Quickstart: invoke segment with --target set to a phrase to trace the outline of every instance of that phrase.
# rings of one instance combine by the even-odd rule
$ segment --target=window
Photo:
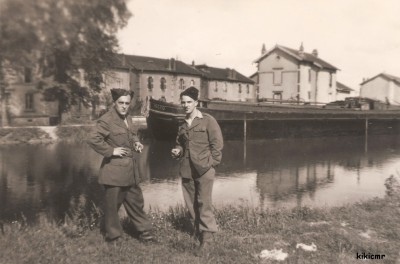
[[[218,83],[219,82],[215,81],[215,87],[214,91],[217,92],[218,92]]]
[[[273,91],[273,98],[274,102],[277,101],[281,101],[282,99],[282,91]]]
[[[308,82],[311,83],[311,69],[309,69],[308,72]]]
[[[242,85],[241,84],[237,85],[239,86],[239,93],[242,93]]]
[[[150,75],[150,77],[148,77],[147,83],[147,87],[149,91],[152,91],[153,87],[153,79]]]
[[[248,83],[246,86],[246,91],[248,95],[250,92],[250,88]]]
[[[25,96],[25,109],[28,110],[33,110],[34,108],[34,94],[32,93],[27,93]]]
[[[332,87],[332,73],[330,73],[329,78],[329,87]]]
[[[191,79],[190,86],[195,86],[195,82],[196,81],[192,80]]]
[[[282,70],[274,70],[273,79],[274,86],[275,85],[281,85],[282,81]]]
[[[28,67],[25,67],[24,70],[24,82],[27,83],[31,83],[32,81],[32,69]]]
[[[166,80],[163,76],[160,81],[160,87],[163,92],[165,92],[166,88]]]
[[[115,83],[117,88],[122,88],[122,79],[120,78],[115,78]]]
[[[225,82],[224,85],[224,92],[227,92],[227,82]]]
[[[179,88],[180,90],[184,90],[185,88],[184,80],[182,79],[180,79],[179,82]]]

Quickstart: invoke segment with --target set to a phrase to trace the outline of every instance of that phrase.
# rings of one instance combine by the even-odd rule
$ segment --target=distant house
[[[262,54],[259,58],[255,60],[258,69],[256,74],[251,76],[252,80],[257,80],[258,99],[281,101],[288,100],[313,103],[326,103],[336,100],[336,75],[338,68],[320,58],[316,49],[311,53],[305,53],[303,45],[297,50],[285,47],[280,45],[276,45],[267,52],[263,46]]]
[[[355,90],[347,86],[342,83],[337,81],[336,84],[336,100],[345,100],[346,97],[353,97],[357,96],[357,94]]]
[[[5,99],[8,122],[11,126],[43,125],[51,125],[57,123],[59,119],[58,105],[58,101],[45,99],[43,93],[38,87],[38,81],[35,66],[17,67],[13,67],[9,65],[3,65],[3,69],[5,74],[5,79],[7,84],[6,91],[6,101]]]
[[[364,81],[360,85],[360,96],[372,99],[377,100],[393,105],[400,105],[400,77],[398,77],[384,73],[381,73],[371,78]]]
[[[255,98],[254,81],[238,72],[234,69],[226,68],[220,68],[212,67],[205,65],[196,65],[195,68],[199,70],[203,73],[203,84],[204,82],[203,90],[207,93],[205,93],[203,98],[208,99],[220,99],[230,101],[254,101]]]

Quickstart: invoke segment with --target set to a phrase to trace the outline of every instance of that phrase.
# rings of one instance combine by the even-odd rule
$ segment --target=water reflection
[[[242,141],[226,141],[223,153],[223,161],[217,170],[217,178],[214,190],[214,202],[216,206],[234,203],[245,203],[251,206],[273,207],[282,206],[303,206],[338,205],[372,197],[384,195],[384,180],[391,175],[398,173],[400,162],[400,138],[395,136],[375,136],[369,138],[368,152],[365,152],[364,137],[350,137],[248,141],[245,147]],[[101,206],[102,188],[97,183],[97,175],[101,157],[83,144],[55,144],[43,146],[8,146],[0,148],[0,220],[19,219],[22,212],[28,219],[34,219],[38,213],[43,212],[55,219],[62,219],[71,202],[83,195],[91,202]],[[141,176],[145,179],[143,187],[147,207],[164,209],[170,206],[183,203],[178,174],[178,163],[170,158],[170,150],[173,146],[173,142],[148,142],[142,154],[138,155]]]

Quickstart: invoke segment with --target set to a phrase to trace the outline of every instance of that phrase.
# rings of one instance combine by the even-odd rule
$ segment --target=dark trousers
[[[123,231],[118,214],[118,211],[122,203],[123,203],[127,213],[131,221],[138,232],[148,231],[152,229],[152,225],[143,209],[144,207],[144,200],[141,188],[136,185],[124,187],[105,185],[105,197],[104,210],[106,238],[113,239],[122,235]]]
[[[199,177],[199,176],[192,166],[191,173],[192,173],[191,178],[182,178],[182,188],[183,192],[184,200],[192,218],[195,224],[195,231],[197,234],[202,231],[213,232],[217,232],[218,230],[217,224],[212,210],[212,192],[215,175],[215,168],[210,168],[206,173]]]

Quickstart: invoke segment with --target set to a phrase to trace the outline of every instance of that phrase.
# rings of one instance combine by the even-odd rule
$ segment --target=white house
[[[255,60],[258,69],[256,74],[251,77],[253,80],[257,80],[258,99],[277,101],[283,102],[287,100],[314,104],[321,103],[327,103],[336,100],[336,75],[338,68],[323,60],[318,56],[318,52],[315,48],[310,54],[305,52],[302,44],[298,50],[285,47],[280,45],[276,45],[268,51],[263,48],[261,57]]]
[[[360,96],[372,99],[377,100],[393,105],[400,105],[400,78],[389,74],[381,73],[373,77],[364,81],[360,85]]]

